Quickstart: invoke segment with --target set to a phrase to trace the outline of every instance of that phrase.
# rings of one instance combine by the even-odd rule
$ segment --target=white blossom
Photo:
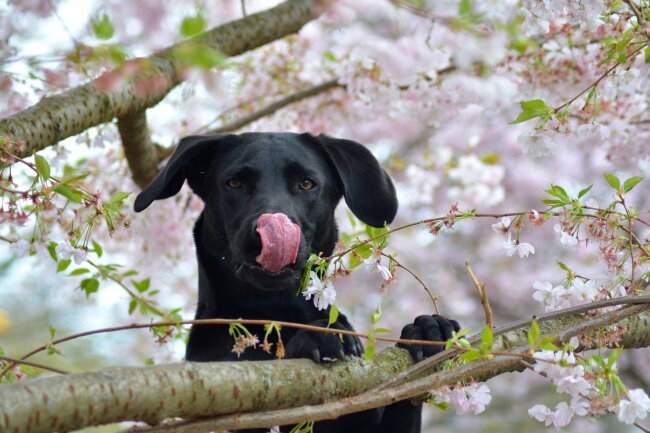
[[[569,405],[565,402],[560,402],[556,407],[552,419],[553,425],[557,428],[565,427],[569,424],[574,414]]]
[[[541,404],[537,404],[528,410],[529,415],[533,417],[537,420],[545,423],[545,426],[550,426],[553,422],[553,416],[554,414],[552,410],[546,406]]]
[[[381,265],[380,260],[370,257],[372,258],[364,259],[364,263],[370,267],[371,271],[375,271],[381,273],[384,280],[389,280],[392,276],[392,274],[388,267]]]
[[[553,149],[553,143],[549,137],[538,131],[534,131],[533,133],[527,134],[522,134],[517,137],[518,142],[523,148],[523,152],[535,158],[537,158],[549,155]]]
[[[57,255],[64,259],[68,259],[73,258],[75,264],[79,265],[85,260],[87,252],[82,249],[73,247],[67,242],[63,243],[59,243],[55,249]]]
[[[313,301],[315,306],[318,310],[326,309],[335,302],[336,292],[331,282],[326,280],[325,281],[321,281],[315,271],[310,271],[310,279],[309,283],[302,293],[306,300],[309,300],[314,297]]]
[[[533,283],[533,287],[536,291],[533,295],[533,299],[543,304],[546,312],[554,311],[559,309],[566,308],[571,306],[570,299],[572,298],[572,294],[567,289],[560,285],[554,287],[548,282],[541,282],[537,281]]]
[[[507,240],[503,242],[503,247],[506,251],[506,255],[509,257],[513,256],[516,251],[520,258],[528,257],[529,254],[534,254],[535,250],[533,246],[529,243],[522,243],[517,240],[513,241],[509,233]]]
[[[617,416],[620,422],[627,424],[633,424],[636,419],[645,419],[649,410],[650,412],[650,399],[644,390],[640,389],[633,389],[628,392],[629,399],[621,399],[617,408]]]
[[[573,235],[569,234],[569,233],[564,231],[561,225],[557,224],[553,227],[555,231],[560,234],[560,243],[567,246],[574,246],[578,244],[578,239]]]
[[[492,228],[495,233],[499,234],[503,234],[505,235],[507,233],[511,223],[511,221],[509,217],[503,217],[500,222],[491,225]]]
[[[599,294],[598,290],[595,286],[595,284],[592,280],[584,281],[581,279],[577,278],[572,281],[571,287],[568,289],[574,301],[581,302],[581,303],[594,301]]]

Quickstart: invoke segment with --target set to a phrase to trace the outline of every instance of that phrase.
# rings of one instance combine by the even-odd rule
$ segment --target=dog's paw
[[[349,335],[317,332],[305,330],[299,330],[289,341],[286,348],[286,358],[308,358],[318,362],[325,362],[345,359],[346,355],[361,356],[364,352],[363,345],[358,337]],[[327,327],[328,320],[321,320],[310,323],[311,326]],[[337,322],[329,326],[334,329],[350,330]]]
[[[439,315],[421,315],[416,318],[413,323],[405,326],[402,330],[401,339],[423,340],[444,342],[453,337],[451,332],[460,330],[460,326],[457,321],[448,319]],[[415,361],[419,362],[425,358],[432,356],[444,350],[444,346],[438,345],[408,345],[399,343],[395,346],[408,350]]]

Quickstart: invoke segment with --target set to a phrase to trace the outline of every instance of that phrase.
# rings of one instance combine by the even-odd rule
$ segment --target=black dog
[[[241,318],[277,320],[327,326],[330,311],[316,309],[311,302],[296,294],[306,260],[311,253],[331,254],[337,238],[334,210],[342,196],[354,214],[369,225],[379,228],[392,221],[398,207],[393,183],[369,151],[356,142],[323,136],[287,133],[247,133],[242,135],[192,136],[183,138],[166,166],[135,201],[135,210],[140,213],[154,201],[176,195],[185,180],[206,205],[194,228],[199,268],[199,296],[196,318]],[[383,408],[316,424],[316,433],[346,433],[365,432],[410,433],[420,432],[421,408],[406,401]],[[347,336],[342,341],[333,334],[307,332],[284,328],[282,334],[288,358],[340,359],[347,355],[359,356],[364,353],[360,339]],[[240,359],[233,351],[233,340],[226,326],[192,326],[185,358],[190,361],[267,360],[274,356],[261,350],[248,349]],[[421,316],[402,330],[402,338],[444,341],[450,338],[453,330],[458,330],[458,324],[439,316]],[[408,346],[416,362],[441,350],[435,346]],[[339,315],[334,328],[352,330],[351,326],[344,315]],[[253,333],[264,336],[263,329],[251,329]]]

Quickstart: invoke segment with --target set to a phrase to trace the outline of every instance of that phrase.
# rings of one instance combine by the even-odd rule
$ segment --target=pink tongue
[[[262,245],[262,249],[261,254],[256,257],[256,261],[266,270],[270,272],[278,272],[288,265],[295,263],[299,246],[300,238],[301,234],[299,226],[291,222],[285,214],[279,213],[274,214],[264,214],[259,217],[256,231],[260,234]]]

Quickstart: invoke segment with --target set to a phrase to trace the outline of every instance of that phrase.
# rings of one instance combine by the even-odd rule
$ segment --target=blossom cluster
[[[568,286],[560,285],[554,286],[549,282],[542,282],[538,281],[534,282],[533,287],[536,291],[533,295],[533,299],[543,304],[546,312],[553,311],[591,302],[601,299],[603,295],[593,280],[584,280],[580,278],[574,278]]]
[[[644,390],[639,389],[625,390],[624,394],[628,398],[612,399],[611,394],[602,392],[602,383],[606,380],[611,380],[611,375],[617,371],[616,364],[606,365],[592,361],[588,365],[589,371],[577,361],[574,353],[559,351],[536,351],[534,357],[537,362],[533,368],[536,372],[545,376],[554,384],[559,394],[568,394],[571,398],[570,402],[563,401],[558,403],[553,410],[542,404],[538,404],[530,408],[528,414],[547,426],[552,425],[558,428],[567,426],[575,416],[596,415],[603,412],[617,413],[618,420],[626,424],[632,424],[638,419],[645,419],[650,408],[650,399]],[[601,377],[605,373],[605,379]]]
[[[432,403],[437,405],[446,404],[454,408],[458,415],[473,414],[477,415],[483,412],[492,399],[491,392],[486,384],[472,383],[466,386],[457,385],[453,387],[445,386],[438,388],[431,392]]]

